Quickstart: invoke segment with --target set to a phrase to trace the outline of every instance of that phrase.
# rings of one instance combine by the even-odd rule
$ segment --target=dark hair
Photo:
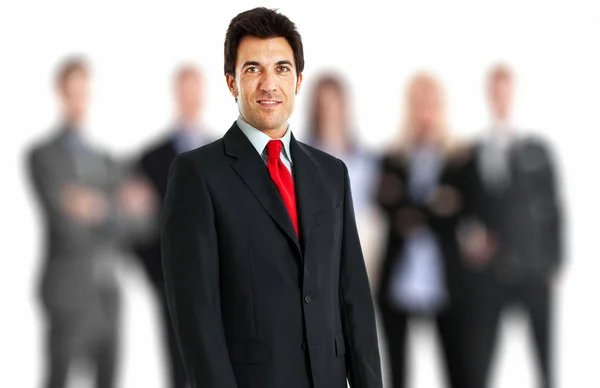
[[[61,90],[63,89],[68,78],[73,74],[79,72],[83,73],[84,75],[88,75],[90,71],[88,63],[86,59],[82,57],[78,56],[73,56],[64,60],[58,68],[56,73],[55,80],[55,84],[58,89]]]
[[[304,66],[304,58],[302,40],[296,26],[290,19],[274,10],[262,7],[258,7],[241,13],[232,19],[230,23],[226,34],[224,52],[224,73],[235,77],[235,69],[237,57],[237,52],[240,42],[244,36],[252,36],[262,39],[281,37],[286,39],[290,45],[293,51],[297,75],[303,72]]]
[[[338,76],[333,73],[325,73],[319,77],[319,78],[313,89],[311,100],[311,109],[309,119],[309,137],[312,142],[319,143],[322,139],[322,110],[321,106],[322,92],[325,88],[330,88],[334,90],[341,102],[342,106],[342,111],[344,123],[344,128],[349,131],[347,114],[348,114],[347,88],[344,81]],[[349,142],[350,141],[351,133],[346,133]]]

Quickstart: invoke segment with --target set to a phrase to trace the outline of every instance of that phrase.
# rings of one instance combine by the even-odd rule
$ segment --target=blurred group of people
[[[489,72],[487,89],[493,120],[488,130],[474,141],[455,137],[446,118],[446,97],[440,80],[428,73],[418,73],[410,80],[405,97],[404,124],[386,152],[372,152],[363,145],[350,117],[349,92],[345,80],[335,73],[323,74],[315,83],[308,115],[306,142],[343,160],[349,169],[355,212],[382,330],[380,334],[390,373],[390,388],[409,387],[408,352],[409,321],[427,319],[436,325],[449,388],[482,388],[487,386],[502,312],[516,303],[527,312],[535,346],[541,387],[552,388],[552,306],[554,281],[562,261],[562,206],[554,157],[543,140],[524,132],[510,120],[515,78],[511,68],[499,64]],[[56,74],[56,87],[63,106],[63,119],[47,138],[37,142],[27,153],[27,168],[45,223],[45,245],[40,294],[47,325],[46,346],[47,361],[44,388],[65,388],[71,366],[83,358],[92,364],[98,388],[115,387],[118,363],[120,288],[116,267],[119,261],[134,252],[146,274],[160,307],[172,388],[184,388],[188,385],[167,308],[162,269],[158,220],[166,189],[170,164],[176,156],[214,141],[203,124],[204,76],[198,68],[187,64],[178,69],[173,80],[178,117],[160,140],[127,162],[120,161],[87,140],[85,132],[89,97],[90,67],[84,59],[73,58],[65,61]],[[375,227],[370,215],[380,214],[380,227]]]
[[[47,324],[46,365],[44,388],[66,387],[71,367],[83,361],[91,365],[98,388],[114,387],[118,376],[120,292],[121,285],[117,270],[119,262],[134,254],[146,274],[160,308],[169,364],[171,387],[182,388],[187,387],[187,376],[181,360],[166,303],[161,261],[159,220],[161,203],[165,195],[170,164],[177,154],[191,150],[209,142],[208,135],[200,129],[203,94],[203,76],[197,68],[187,65],[178,70],[174,83],[178,110],[177,119],[164,138],[130,160],[119,160],[90,142],[85,130],[90,88],[90,65],[84,58],[68,58],[56,74],[56,88],[63,107],[62,120],[49,136],[35,143],[27,153],[27,170],[45,222],[45,258],[41,275],[40,298]]]
[[[436,326],[448,387],[487,388],[502,314],[508,306],[518,305],[525,310],[531,329],[539,373],[540,387],[553,387],[552,348],[552,310],[553,281],[562,263],[561,228],[562,205],[552,151],[539,136],[526,133],[511,122],[511,106],[514,89],[514,74],[508,66],[498,65],[489,72],[487,90],[493,121],[487,131],[475,141],[461,140],[451,134],[445,115],[445,96],[439,81],[427,74],[418,74],[411,80],[406,97],[406,118],[400,141],[381,159],[375,199],[387,219],[387,240],[374,286],[385,336],[393,388],[407,387],[407,341],[409,322],[415,319],[431,319]]]

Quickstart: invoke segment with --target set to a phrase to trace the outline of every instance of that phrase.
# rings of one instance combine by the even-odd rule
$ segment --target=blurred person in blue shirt
[[[407,361],[409,322],[424,319],[434,321],[437,330],[449,387],[462,388],[459,351],[460,351],[459,333],[458,288],[459,279],[458,250],[455,234],[455,225],[460,208],[460,199],[455,188],[457,173],[465,159],[464,149],[450,134],[447,128],[445,112],[445,99],[441,84],[433,75],[423,72],[417,74],[410,80],[406,95],[405,123],[397,143],[393,145],[382,159],[379,169],[379,182],[376,200],[385,216],[387,223],[387,242],[379,272],[376,296],[385,335],[389,369],[391,373],[392,388],[405,388],[408,383]]]

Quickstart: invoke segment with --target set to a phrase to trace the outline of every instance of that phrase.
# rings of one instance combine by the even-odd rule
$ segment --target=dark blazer
[[[479,161],[484,149],[480,141],[473,145],[472,157],[464,170],[461,180],[462,191],[465,197],[464,219],[477,221],[485,226],[497,240],[498,249],[490,264],[484,271],[498,279],[510,281],[525,277],[547,277],[557,270],[562,261],[563,246],[562,231],[562,202],[557,180],[557,173],[553,158],[548,147],[541,139],[532,136],[519,139],[509,149],[509,168],[511,177],[510,184],[500,191],[492,190],[484,180]]]
[[[160,205],[164,200],[166,191],[169,169],[171,163],[177,154],[172,138],[169,135],[141,155],[137,167],[143,175],[148,179],[158,198]],[[145,270],[152,284],[162,292],[164,285],[161,257],[160,232],[158,229],[157,233],[142,241],[137,242],[133,250],[140,259]]]
[[[187,371],[193,387],[214,388],[344,388],[347,376],[354,388],[382,388],[382,382],[373,304],[355,222],[347,168],[340,160],[299,142],[292,136],[291,151],[298,208],[300,236],[298,240],[283,202],[263,160],[235,123],[222,139],[177,157],[172,164],[162,216],[162,241],[163,263],[168,301]]]
[[[439,174],[438,189],[443,187],[444,191],[436,191],[428,201],[422,204],[413,202],[408,194],[410,167],[410,161],[407,149],[387,154],[381,159],[379,183],[376,193],[376,201],[382,210],[388,224],[387,237],[379,277],[380,281],[375,293],[380,308],[397,310],[390,294],[391,276],[402,258],[398,254],[403,249],[407,234],[414,228],[424,224],[432,230],[438,242],[443,259],[445,282],[450,300],[449,304],[455,303],[459,297],[461,275],[458,245],[456,237],[456,226],[462,210],[463,202],[457,186],[457,180],[467,158],[466,150],[462,146],[447,152]]]

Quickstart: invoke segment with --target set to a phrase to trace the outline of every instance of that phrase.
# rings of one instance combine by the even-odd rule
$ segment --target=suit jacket
[[[461,276],[458,246],[455,233],[457,224],[463,205],[457,185],[458,174],[466,161],[466,155],[462,147],[446,154],[439,173],[438,188],[446,188],[446,193],[436,190],[430,199],[424,203],[417,203],[410,198],[408,192],[410,169],[410,157],[406,150],[384,156],[381,160],[379,182],[375,200],[385,215],[388,227],[386,244],[383,256],[376,295],[379,307],[397,310],[395,303],[391,298],[392,276],[395,266],[401,265],[400,261],[405,259],[400,253],[404,247],[408,233],[415,228],[425,225],[433,232],[439,245],[443,261],[445,286],[449,298],[447,307],[456,302],[460,295],[460,286]]]
[[[169,169],[171,163],[177,154],[171,137],[167,137],[143,153],[138,163],[137,167],[140,173],[148,179],[156,194],[161,205],[164,200],[166,191]],[[141,260],[144,268],[152,283],[159,291],[163,292],[164,284],[161,257],[160,230],[157,228],[156,232],[142,241],[138,241],[134,247],[134,251]]]
[[[49,139],[34,146],[27,154],[27,168],[34,192],[43,216],[45,228],[45,258],[41,275],[41,297],[45,306],[56,311],[76,311],[93,306],[98,299],[98,292],[103,289],[116,287],[115,261],[123,254],[122,245],[135,231],[144,229],[142,220],[127,219],[118,209],[115,193],[116,189],[124,175],[124,169],[112,160],[106,153],[88,146],[70,143],[70,134],[64,128]],[[90,224],[79,221],[71,217],[63,207],[61,196],[66,184],[82,184],[97,190],[106,196],[110,202],[110,209],[108,217],[100,223]]]
[[[292,135],[291,144],[300,233],[298,239],[284,204],[263,160],[235,123],[221,140],[176,157],[172,164],[162,216],[162,253],[168,302],[182,355],[193,387],[214,388],[338,388],[347,387],[347,376],[353,388],[378,388],[382,386],[379,355],[373,304],[355,222],[347,169],[340,160],[299,142]]]
[[[475,220],[487,228],[497,238],[498,250],[484,272],[501,280],[510,281],[530,276],[539,277],[546,277],[558,269],[562,261],[562,203],[557,185],[556,171],[551,153],[543,141],[534,137],[524,137],[515,141],[508,151],[508,160],[510,175],[510,183],[502,189],[494,190],[483,179],[484,175],[479,162],[484,149],[481,142],[474,145],[473,156],[463,172],[461,187],[465,197],[464,219]]]

